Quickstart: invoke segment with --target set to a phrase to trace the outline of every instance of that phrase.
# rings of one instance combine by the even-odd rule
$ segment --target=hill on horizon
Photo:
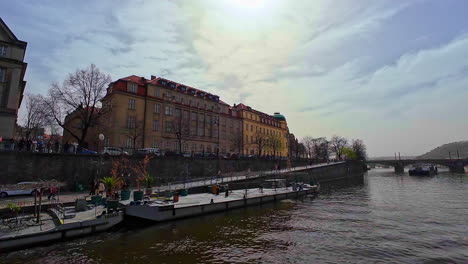
[[[460,158],[465,159],[463,158],[468,158],[468,141],[458,141],[460,142],[455,142],[449,143],[439,146],[424,154],[417,157],[419,159],[447,159],[451,157],[453,159],[459,158],[457,156],[457,151],[459,152]],[[449,154],[450,151],[450,156]]]

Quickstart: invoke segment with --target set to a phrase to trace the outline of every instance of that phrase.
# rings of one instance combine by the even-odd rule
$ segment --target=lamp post
[[[219,116],[216,116],[215,121],[214,119],[214,124],[217,125],[217,150],[216,148],[217,154],[217,175],[219,178],[220,174],[220,140],[220,123]]]
[[[99,149],[100,149],[99,145],[103,145],[102,146],[104,150],[103,141],[105,140],[105,136],[103,134],[99,134],[98,136],[99,140],[98,145],[98,152],[99,154]],[[102,168],[102,163],[103,163],[102,159],[103,153],[101,153],[100,157],[99,172],[99,176],[101,176]]]

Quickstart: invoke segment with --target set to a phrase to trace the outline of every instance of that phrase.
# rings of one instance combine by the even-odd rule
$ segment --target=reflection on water
[[[165,263],[342,263],[370,263],[374,262],[401,263],[468,263],[468,175],[441,173],[437,176],[426,178],[394,175],[391,169],[376,169],[369,172],[363,185],[335,190],[314,200],[288,201],[197,218],[104,234],[53,245],[24,250],[0,256],[0,263]]]

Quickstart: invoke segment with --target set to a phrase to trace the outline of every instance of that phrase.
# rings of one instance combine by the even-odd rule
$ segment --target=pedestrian
[[[89,195],[95,195],[96,193],[97,188],[96,187],[96,181],[94,178],[92,181],[91,179],[90,186],[90,191]]]
[[[47,146],[47,150],[46,151],[47,153],[51,153],[52,150],[51,147],[52,146],[51,141],[48,141]]]
[[[57,187],[53,184],[52,183],[49,187],[49,191],[48,200],[51,200],[51,198],[54,200],[56,200],[55,196],[57,192]]]
[[[56,140],[54,146],[55,144],[55,153],[59,153],[59,142],[57,141]]]
[[[32,146],[32,142],[29,138],[26,142],[26,149],[28,152],[31,151]]]
[[[105,192],[105,187],[104,183],[100,182],[99,185],[98,189],[99,195],[103,196],[104,190]]]
[[[226,190],[225,191],[225,197],[228,197],[229,195],[229,187],[227,183],[225,186]]]
[[[24,138],[20,138],[22,139],[20,140],[18,145],[19,151],[22,151],[25,145],[25,141]]]

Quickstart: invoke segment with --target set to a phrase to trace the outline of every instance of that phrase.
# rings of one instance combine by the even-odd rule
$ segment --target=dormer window
[[[7,53],[7,49],[8,47],[4,45],[0,45],[0,56],[2,57],[6,57]]]
[[[194,95],[196,93],[195,89],[190,89],[188,90],[189,94]]]
[[[163,86],[167,86],[167,81],[165,80],[160,79],[159,81],[158,79],[158,83]]]
[[[137,84],[133,83],[129,83],[128,90],[128,92],[135,93],[137,92]]]
[[[175,89],[176,88],[176,84],[171,82],[169,83],[168,83],[170,88]]]
[[[185,86],[181,85],[179,85],[178,88],[180,91],[185,92],[187,89]]]

